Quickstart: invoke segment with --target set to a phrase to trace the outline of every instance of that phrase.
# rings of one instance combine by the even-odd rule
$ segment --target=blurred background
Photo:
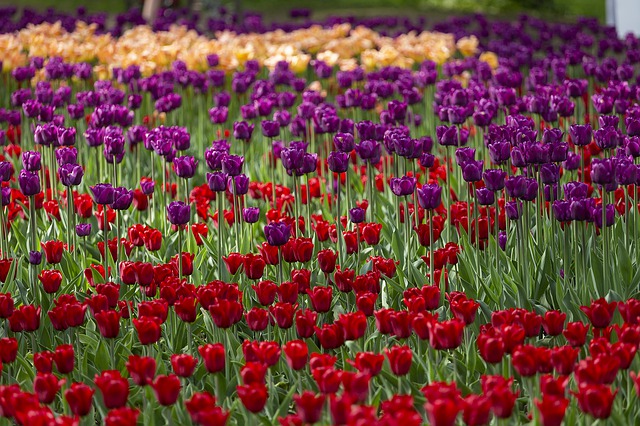
[[[359,16],[402,15],[411,16],[422,15],[428,20],[444,16],[455,14],[480,12],[504,18],[525,13],[551,20],[569,20],[579,16],[597,17],[601,22],[605,22],[606,0],[233,0],[229,1],[219,0],[160,0],[164,7],[181,7],[190,6],[205,13],[223,5],[232,11],[238,7],[245,11],[255,11],[263,14],[265,18],[274,20],[286,18],[290,9],[307,8],[313,11],[312,17],[321,18],[331,15],[344,15],[349,14]],[[52,8],[61,11],[73,11],[79,7],[84,7],[90,13],[98,12],[121,13],[132,7],[142,7],[143,0],[17,0],[0,0],[0,6],[32,7],[41,10]]]

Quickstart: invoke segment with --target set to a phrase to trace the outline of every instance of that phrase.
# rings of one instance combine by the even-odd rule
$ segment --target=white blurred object
[[[159,9],[161,5],[161,0],[145,0],[142,13],[144,19],[148,22],[153,21],[156,17]]]
[[[612,25],[616,27],[618,35],[622,37],[631,32],[636,36],[640,36],[640,0],[607,0],[606,7],[606,21],[608,25]]]

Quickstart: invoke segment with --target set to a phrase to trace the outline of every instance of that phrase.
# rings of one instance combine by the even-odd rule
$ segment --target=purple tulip
[[[14,171],[13,166],[10,162],[6,161],[2,161],[1,163],[0,161],[0,181],[4,182],[8,182],[11,178],[12,175]]]
[[[31,250],[33,251],[29,251],[29,255],[28,259],[30,264],[33,265],[39,265],[42,261],[42,253],[41,251]]]
[[[34,151],[24,151],[22,154],[22,164],[24,169],[31,172],[35,172],[40,170],[42,166],[41,163],[41,156],[40,152]]]
[[[219,125],[219,124],[223,124],[227,121],[228,117],[228,109],[226,106],[214,107],[208,110],[211,123]]]
[[[278,122],[269,120],[263,120],[261,123],[262,134],[266,137],[271,138],[277,137],[280,133],[280,127]]]
[[[93,195],[95,203],[101,205],[105,205],[112,204],[114,199],[114,189],[112,185],[107,183],[99,183],[94,186],[90,186],[90,189]]]
[[[493,205],[495,202],[495,195],[492,191],[485,187],[486,188],[480,188],[476,189],[476,195],[479,205],[487,206],[489,205]]]
[[[338,133],[333,137],[334,144],[337,150],[348,153],[352,151],[355,147],[354,138],[352,134],[346,133]]]
[[[268,244],[272,246],[281,246],[287,243],[290,238],[291,232],[290,226],[283,222],[271,222],[264,227],[264,233]]]
[[[592,138],[592,129],[590,124],[582,125],[575,124],[570,126],[569,130],[569,134],[571,137],[573,144],[579,146],[586,146],[591,142]]]
[[[140,185],[142,193],[148,196],[154,193],[155,183],[155,181],[149,180],[143,180],[145,181],[141,181]]]
[[[510,201],[505,203],[505,213],[508,219],[511,220],[518,220],[520,217],[520,213],[522,209],[522,203],[518,201]]]
[[[243,208],[242,212],[242,216],[245,223],[251,223],[249,224],[256,223],[259,219],[260,209],[257,207],[249,207],[247,208]]]
[[[237,196],[244,195],[248,192],[249,182],[250,184],[250,180],[245,174],[241,174],[233,177],[229,176],[227,183],[227,187],[232,194]]]
[[[389,184],[392,192],[397,196],[406,196],[410,195],[414,192],[416,185],[416,181],[415,177],[405,176],[399,178],[391,178]]]
[[[37,173],[23,169],[19,175],[18,181],[21,192],[26,196],[34,196],[41,192],[41,188],[40,179]]]
[[[58,170],[58,175],[61,183],[66,187],[77,186],[81,183],[84,175],[84,171],[81,165],[71,163],[67,163],[60,166]]]
[[[429,210],[433,210],[440,206],[441,202],[442,187],[436,184],[425,184],[417,190],[417,196],[419,204],[423,209]]]
[[[130,206],[133,200],[133,192],[123,187],[115,187],[114,190],[114,199],[112,203],[111,202],[111,207],[115,210],[127,210]]]
[[[554,216],[554,218],[560,222],[569,222],[572,220],[570,207],[572,202],[568,201],[562,200],[557,200],[553,202],[552,209]]]
[[[63,147],[56,150],[55,154],[58,166],[62,166],[66,164],[73,164],[77,163],[77,149],[74,147]]]
[[[176,174],[179,177],[186,179],[192,178],[195,174],[198,162],[194,157],[190,156],[182,156],[174,159],[173,163],[173,167]]]
[[[243,172],[242,171],[244,160],[244,156],[232,155],[226,155],[222,160],[222,171],[230,176],[236,176]]]
[[[83,223],[76,225],[76,235],[79,237],[85,237],[90,235],[92,230],[92,225],[89,223]]]
[[[467,161],[461,164],[462,175],[464,180],[469,183],[478,181],[482,180],[483,165],[483,161],[479,160],[480,161]]]
[[[191,213],[191,209],[189,205],[181,201],[172,201],[167,208],[167,218],[171,224],[180,226],[185,224],[189,222]]]
[[[254,128],[254,125],[243,121],[238,122],[234,122],[233,127],[233,132],[234,138],[239,140],[248,141],[251,139]]]
[[[601,185],[605,185],[610,184],[614,182],[615,172],[615,166],[614,161],[610,158],[606,158],[604,159],[595,159],[592,161],[590,174],[592,182]]]
[[[3,207],[9,205],[11,202],[11,196],[12,192],[11,188],[7,187],[2,187],[0,190],[1,200],[1,204]]]
[[[206,176],[208,185],[210,189],[214,192],[222,192],[226,191],[228,174],[222,172],[215,172],[211,173],[207,173]]]
[[[349,166],[349,156],[347,153],[338,151],[332,151],[329,155],[327,160],[329,169],[335,173],[342,173],[347,171]]]
[[[358,207],[354,207],[356,208],[349,209],[349,217],[352,223],[356,224],[364,222],[365,218],[366,211],[362,208]]]

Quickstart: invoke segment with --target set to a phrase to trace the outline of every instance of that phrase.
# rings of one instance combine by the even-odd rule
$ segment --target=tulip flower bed
[[[424,24],[390,18],[291,24],[282,31],[230,35],[242,26],[209,21],[209,30],[225,30],[212,39],[171,25],[181,17],[167,14],[154,29],[140,25],[135,14],[120,17],[109,35],[104,25],[79,25],[74,18],[54,15],[63,25],[29,26],[5,12],[0,20],[9,31],[0,38],[6,61],[0,100],[1,179],[0,238],[0,414],[4,421],[25,425],[234,424],[438,425],[535,424],[635,424],[638,418],[640,318],[639,282],[640,89],[636,82],[640,41],[583,19],[574,24],[550,24],[527,16],[510,23],[474,18],[452,18],[421,34]]]

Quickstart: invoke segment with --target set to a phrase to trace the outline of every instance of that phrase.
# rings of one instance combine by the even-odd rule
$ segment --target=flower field
[[[618,39],[614,30],[587,18],[563,25],[525,16],[506,23],[477,15],[426,25],[422,19],[334,17],[315,23],[305,10],[293,10],[289,22],[271,24],[250,13],[241,21],[226,13],[205,21],[185,11],[168,11],[150,26],[134,11],[109,19],[79,11],[77,16],[2,9],[0,13],[0,140],[3,150],[0,156],[0,424],[30,425],[422,425],[632,425],[640,415],[640,269],[640,201],[640,40],[632,36]]]

